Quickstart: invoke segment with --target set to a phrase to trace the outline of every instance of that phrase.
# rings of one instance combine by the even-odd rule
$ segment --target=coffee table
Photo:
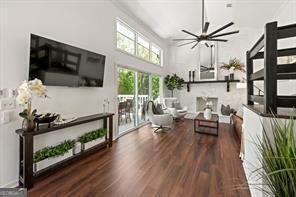
[[[218,136],[219,126],[219,116],[216,114],[212,114],[211,118],[210,119],[206,119],[204,116],[204,113],[199,113],[194,119],[194,131],[198,133],[206,134],[211,135]]]

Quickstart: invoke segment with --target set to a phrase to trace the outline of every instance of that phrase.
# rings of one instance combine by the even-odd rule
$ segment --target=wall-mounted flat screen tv
[[[105,64],[105,56],[69,45],[59,42],[42,37],[37,35],[31,34],[30,51],[30,58],[29,79],[31,80],[37,78],[41,80],[45,85],[50,86],[61,86],[78,87],[82,86],[91,87],[102,87],[103,85]]]

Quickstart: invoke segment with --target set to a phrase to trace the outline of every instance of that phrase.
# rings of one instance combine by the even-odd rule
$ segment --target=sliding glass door
[[[160,76],[158,75],[152,75],[152,83],[151,81],[152,87],[152,91],[151,96],[153,101],[154,101],[158,100],[160,103]]]
[[[137,107],[138,115],[138,123],[141,124],[147,121],[146,112],[146,105],[149,100],[149,74],[138,72],[137,76],[138,86],[137,84],[138,93],[137,98],[138,96],[138,103]]]
[[[155,100],[159,99],[160,95],[160,76],[133,70],[121,67],[118,67],[117,72],[117,76],[118,88],[117,92],[118,104],[118,117],[119,135],[134,128],[148,121],[148,118],[146,112],[146,106],[149,100]]]
[[[136,75],[135,71],[123,68],[118,68],[118,80],[118,97],[117,95],[118,101],[118,116],[119,134],[123,133],[125,131],[132,129],[136,126],[135,109],[135,81]]]

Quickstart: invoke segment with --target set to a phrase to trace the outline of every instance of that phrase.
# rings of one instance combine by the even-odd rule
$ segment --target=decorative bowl
[[[56,120],[59,116],[59,114],[51,113],[48,113],[44,114],[36,115],[35,119],[33,120],[36,122],[37,126],[37,130],[39,130],[39,124],[48,124],[48,128],[50,128],[51,123]]]

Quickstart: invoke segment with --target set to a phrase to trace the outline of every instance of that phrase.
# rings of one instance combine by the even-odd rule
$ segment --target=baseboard
[[[13,180],[15,181],[12,181],[3,185],[0,186],[0,188],[13,188],[18,186],[18,180]]]

